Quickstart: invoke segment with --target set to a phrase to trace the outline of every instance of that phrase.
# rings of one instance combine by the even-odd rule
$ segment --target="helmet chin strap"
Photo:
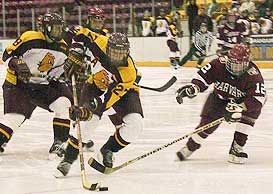
[[[51,43],[55,41],[53,40],[49,37],[47,33],[45,33],[45,37],[47,42]]]

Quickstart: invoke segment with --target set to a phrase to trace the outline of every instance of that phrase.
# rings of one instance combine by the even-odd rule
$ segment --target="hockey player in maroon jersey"
[[[248,34],[248,31],[243,23],[238,23],[237,20],[238,19],[236,15],[233,13],[229,13],[227,17],[227,21],[225,24],[218,27],[218,31],[217,35],[219,51],[222,53],[226,52],[230,49],[234,47],[234,45],[242,43],[245,43],[245,38]]]
[[[248,47],[242,44],[238,44],[225,55],[213,60],[197,72],[196,76],[191,81],[192,84],[181,87],[177,92],[177,102],[181,105],[184,97],[193,98],[200,92],[204,92],[208,87],[209,85],[214,84],[214,90],[208,97],[204,105],[201,115],[201,120],[198,127],[202,126],[222,117],[225,117],[226,121],[231,122],[236,122],[236,126],[234,134],[234,138],[229,151],[229,162],[236,163],[244,163],[248,156],[243,150],[248,138],[249,133],[253,127],[261,112],[262,107],[265,102],[266,92],[263,78],[258,68],[250,59],[250,51]],[[189,157],[193,152],[200,148],[203,141],[218,128],[219,125],[217,125],[197,134],[192,135],[184,147],[176,153],[178,157],[181,161]]]

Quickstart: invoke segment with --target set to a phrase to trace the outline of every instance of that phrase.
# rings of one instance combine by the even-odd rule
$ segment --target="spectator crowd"
[[[273,0],[234,0],[230,3],[218,3],[217,0],[213,0],[207,5],[197,5],[196,0],[185,0],[175,4],[176,7],[175,11],[162,10],[158,10],[157,16],[152,17],[151,11],[145,10],[142,20],[140,21],[142,29],[142,36],[166,36],[168,31],[169,25],[176,25],[178,35],[182,35],[184,29],[182,29],[180,21],[184,13],[187,18],[188,22],[188,31],[191,38],[200,28],[200,24],[205,23],[207,26],[209,32],[217,33],[217,28],[220,26],[225,24],[229,15],[234,15],[238,23],[244,24],[246,31],[248,35],[265,34],[273,34],[273,18],[272,14],[273,6]]]

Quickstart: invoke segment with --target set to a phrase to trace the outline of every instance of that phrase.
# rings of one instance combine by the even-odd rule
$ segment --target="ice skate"
[[[66,143],[59,140],[54,140],[54,141],[49,151],[49,160],[53,160],[58,158],[62,158],[64,156],[65,148]]]
[[[56,172],[55,171],[54,175],[56,178],[60,178],[66,176],[68,174],[71,167],[72,163],[64,159],[64,160],[61,161],[57,167]]]
[[[100,150],[100,153],[99,151],[97,158],[98,156],[98,160],[107,167],[111,168],[113,167],[114,157],[113,152],[111,150],[107,149],[104,149],[103,146]]]
[[[243,147],[237,144],[236,141],[233,141],[233,142],[230,149],[229,153],[229,157],[228,162],[236,164],[244,164],[246,160],[248,157],[247,153],[243,152]]]
[[[177,156],[180,161],[184,161],[185,160],[192,155],[193,152],[189,150],[187,146],[185,146],[175,154],[177,155]]]

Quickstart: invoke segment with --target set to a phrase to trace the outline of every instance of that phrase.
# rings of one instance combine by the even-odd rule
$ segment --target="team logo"
[[[45,72],[52,68],[53,65],[55,61],[55,58],[53,54],[48,52],[44,57],[42,60],[38,65],[39,66],[38,69],[40,72]]]
[[[106,90],[108,86],[110,81],[109,76],[109,74],[104,70],[102,70],[94,74],[93,79],[95,83],[95,84],[99,89],[104,91],[105,90]]]

